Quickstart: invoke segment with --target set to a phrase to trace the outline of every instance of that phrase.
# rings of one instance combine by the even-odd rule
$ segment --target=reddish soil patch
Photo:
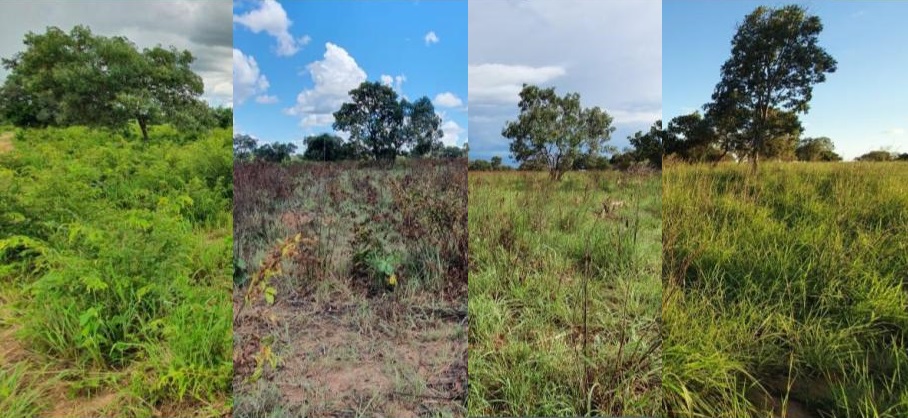
[[[14,147],[12,143],[12,139],[14,134],[10,132],[0,133],[0,154],[13,151]]]

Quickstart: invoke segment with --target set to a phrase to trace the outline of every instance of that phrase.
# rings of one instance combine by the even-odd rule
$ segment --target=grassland
[[[237,162],[235,169],[236,204],[235,345],[235,417],[344,416],[461,416],[465,414],[466,380],[466,276],[467,272],[466,165],[464,161],[419,160],[388,169],[371,168],[361,163],[292,163],[287,165]]]
[[[469,235],[470,243],[469,302],[469,416],[520,416],[657,415],[661,408],[661,341],[658,320],[661,297],[661,182],[658,174],[636,174],[616,172],[571,172],[560,182],[551,182],[546,174],[527,172],[493,173],[471,172],[469,178]]]
[[[731,417],[779,416],[796,417],[908,417],[908,163],[793,163],[763,165],[757,177],[748,175],[748,169],[737,165],[668,167],[663,176],[665,232],[664,237],[664,392],[668,417],[714,416]]]
[[[0,130],[0,151],[0,415],[20,417],[185,416],[221,416],[230,411],[231,352],[230,285],[232,239],[230,130],[217,130],[192,138],[166,127],[153,127],[151,143],[143,144],[134,131],[132,137],[75,127],[63,129]]]

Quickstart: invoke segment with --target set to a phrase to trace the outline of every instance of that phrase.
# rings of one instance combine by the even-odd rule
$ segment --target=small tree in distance
[[[520,114],[517,121],[508,121],[502,132],[503,136],[512,140],[510,150],[514,159],[526,167],[542,164],[547,167],[552,180],[560,181],[564,173],[573,167],[575,160],[585,155],[600,155],[615,128],[611,126],[613,118],[598,107],[582,109],[579,94],[569,93],[563,96],[558,96],[553,88],[543,88],[524,84],[519,101]]]

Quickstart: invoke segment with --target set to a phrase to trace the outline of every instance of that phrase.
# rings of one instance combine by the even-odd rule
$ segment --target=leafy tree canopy
[[[43,35],[31,32],[24,37],[25,50],[1,62],[10,73],[0,91],[0,115],[20,126],[79,125],[121,128],[133,119],[139,124],[144,140],[148,140],[147,126],[156,123],[172,123],[179,126],[190,126],[211,117],[208,107],[199,98],[203,91],[202,79],[189,68],[195,58],[188,51],[158,46],[140,51],[126,37],[107,37],[93,34],[87,26],[76,26],[68,33],[56,27],[49,27]]]
[[[612,117],[598,107],[582,108],[579,93],[569,93],[563,96],[558,96],[553,88],[543,88],[524,84],[518,104],[520,111],[517,121],[508,121],[502,132],[503,137],[511,139],[510,150],[514,159],[527,167],[546,166],[552,179],[559,180],[565,172],[573,167],[575,160],[586,155],[598,155],[605,150],[605,146],[615,128],[612,125]]]
[[[335,121],[333,126],[335,130],[349,133],[349,139],[356,147],[365,150],[372,158],[393,163],[396,157],[408,149],[413,156],[435,155],[443,149],[440,139],[444,132],[440,129],[441,119],[435,112],[432,103],[427,97],[423,97],[412,103],[405,99],[399,100],[396,92],[389,86],[376,82],[363,82],[360,86],[350,92],[351,102],[344,103],[334,115]]]
[[[736,131],[741,132],[746,140],[738,142],[737,146],[749,156],[756,172],[759,155],[777,149],[765,144],[772,138],[778,138],[778,130],[791,131],[792,117],[808,111],[814,85],[825,81],[827,73],[835,72],[837,63],[819,44],[818,39],[823,27],[819,17],[808,14],[802,6],[790,5],[779,8],[759,6],[740,24],[732,41],[731,56],[721,68],[721,78],[713,95],[713,102],[725,120],[737,120],[738,124]]]

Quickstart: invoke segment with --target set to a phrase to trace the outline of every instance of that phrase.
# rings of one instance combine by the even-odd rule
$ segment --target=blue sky
[[[856,1],[809,1],[798,3],[820,17],[824,25],[819,42],[838,62],[838,71],[827,76],[826,82],[815,87],[810,112],[800,117],[807,137],[827,136],[833,140],[837,151],[848,160],[869,151],[884,148],[894,151],[908,152],[908,83],[905,79],[908,57],[904,51],[908,30],[904,20],[908,13],[908,2]],[[759,5],[777,6],[788,4],[780,2],[721,1],[666,1],[663,7],[663,107],[666,120],[697,109],[708,101],[719,78],[720,67],[730,55],[730,43],[738,22]]]
[[[238,0],[234,5],[234,92],[235,130],[271,142],[295,142],[302,152],[304,146],[301,140],[308,135],[332,131],[332,115],[348,97],[347,92],[364,80],[385,82],[411,101],[426,96],[433,100],[437,111],[443,118],[444,143],[462,145],[467,139],[467,5],[465,1],[327,1],[283,2]]]
[[[627,136],[639,130],[647,131],[652,123],[661,118],[662,64],[661,0],[612,1],[560,0],[469,0],[469,48],[470,158],[487,159],[499,155],[508,163],[514,163],[509,154],[509,140],[501,136],[501,130],[507,121],[516,119],[518,115],[518,94],[523,83],[555,87],[557,93],[578,92],[584,107],[600,106],[613,116],[616,129],[608,144],[620,149],[628,146]]]

